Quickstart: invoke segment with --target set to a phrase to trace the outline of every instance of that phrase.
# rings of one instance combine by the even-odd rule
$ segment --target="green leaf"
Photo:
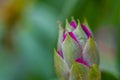
[[[69,70],[67,65],[60,55],[57,55],[59,54],[55,51],[57,50],[54,50],[54,57],[55,67],[57,75],[60,80],[68,80],[68,78]]]
[[[99,56],[97,47],[93,39],[91,38],[90,37],[87,41],[85,46],[83,50],[83,57],[84,59],[89,65],[96,64],[98,65],[99,63]]]
[[[101,80],[100,70],[99,69],[97,65],[93,64],[90,68],[88,75],[89,79],[90,80]]]
[[[76,62],[74,62],[71,68],[70,75],[70,80],[88,80],[88,74],[89,68],[86,66]]]
[[[70,33],[67,33],[65,41],[63,42],[62,49],[65,61],[66,61],[69,67],[71,67],[72,63],[78,58],[81,57],[82,50],[81,49],[79,45],[72,39],[71,38],[69,34]]]

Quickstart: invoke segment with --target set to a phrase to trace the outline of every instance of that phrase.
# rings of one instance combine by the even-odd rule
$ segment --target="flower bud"
[[[74,19],[71,19],[73,20],[69,23],[66,19],[66,26],[64,30],[60,24],[59,27],[59,34],[58,47],[58,51],[54,50],[54,60],[55,64],[56,72],[60,80],[100,80],[100,76],[99,65],[99,57],[98,50],[96,44],[96,43],[93,38],[93,36],[91,32],[87,23],[88,22],[81,24],[79,20],[78,19],[77,25]]]

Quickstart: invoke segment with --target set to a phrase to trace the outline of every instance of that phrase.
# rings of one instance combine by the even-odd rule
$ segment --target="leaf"
[[[67,65],[64,60],[63,60],[61,56],[60,57],[56,51],[55,49],[54,52],[54,60],[55,64],[54,62],[56,71],[58,77],[59,77],[60,80],[68,80],[68,78],[69,70]]]
[[[87,41],[85,46],[83,50],[83,57],[86,62],[91,66],[93,64],[99,64],[99,59],[98,50],[96,45],[93,39],[90,37]]]
[[[76,41],[72,39],[68,33],[67,32],[66,38],[63,43],[62,45],[62,49],[65,61],[66,61],[69,67],[71,67],[72,63],[78,58],[81,57],[82,50],[81,49],[79,45],[75,42]]]
[[[97,65],[93,64],[90,68],[88,75],[89,79],[90,80],[101,80],[100,70],[99,69]]]
[[[71,68],[70,75],[70,80],[88,80],[88,72],[89,68],[87,66],[80,64],[76,62],[74,62]]]

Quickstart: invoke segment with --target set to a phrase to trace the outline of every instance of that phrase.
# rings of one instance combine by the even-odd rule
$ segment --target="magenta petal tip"
[[[61,56],[63,59],[63,55],[61,50],[58,50],[57,52],[59,56]]]
[[[78,41],[73,33],[74,32],[69,32],[70,37],[78,43]]]
[[[87,27],[85,25],[81,24],[81,26],[88,38],[91,37],[91,34]]]
[[[77,29],[75,28],[77,27],[75,21],[71,21],[70,24],[70,25],[73,29]]]
[[[78,43],[79,43],[77,39],[73,33],[74,32],[68,32],[70,37],[75,41]],[[67,34],[66,35],[64,32],[62,41],[63,43],[66,38]]]
[[[81,58],[77,58],[79,59],[76,59],[76,62],[80,63],[88,67],[90,66]]]
[[[64,42],[64,40],[65,40],[67,35],[64,33],[63,34],[62,42]]]

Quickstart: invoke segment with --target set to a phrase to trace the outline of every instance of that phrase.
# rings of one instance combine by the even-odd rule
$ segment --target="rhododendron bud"
[[[99,62],[99,57],[98,50],[96,44],[96,43],[93,38],[93,36],[91,32],[87,23],[88,22],[81,24],[79,20],[78,20],[77,24],[73,18],[72,21],[69,23],[66,19],[66,26],[64,30],[61,25],[60,23],[59,26],[59,32],[58,47],[57,52],[54,48],[54,60],[55,64],[56,72],[60,80],[100,80]]]

